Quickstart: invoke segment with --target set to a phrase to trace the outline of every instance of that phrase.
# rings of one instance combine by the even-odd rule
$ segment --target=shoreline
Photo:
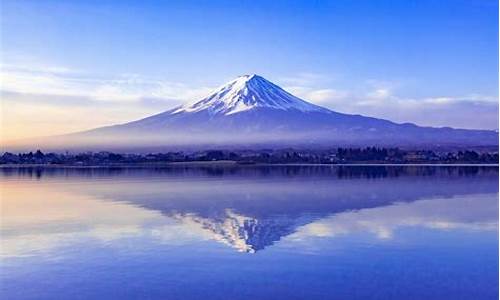
[[[6,164],[0,165],[0,169],[11,168],[147,168],[162,167],[201,166],[244,167],[253,167],[288,166],[303,166],[340,167],[344,166],[351,167],[371,167],[369,166],[377,167],[386,166],[390,167],[413,166],[436,167],[499,167],[498,163],[493,164],[477,163],[368,163],[364,162],[354,163],[339,163],[335,164],[317,163],[239,163],[236,161],[194,161],[192,162],[170,162],[150,164],[141,164],[137,163],[127,164],[90,165],[52,164]]]

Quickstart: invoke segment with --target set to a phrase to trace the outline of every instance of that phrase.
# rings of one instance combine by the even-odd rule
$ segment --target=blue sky
[[[1,18],[1,50],[4,129],[8,138],[26,135],[59,133],[126,121],[164,110],[184,102],[196,100],[211,89],[239,75],[257,73],[305,99],[342,112],[357,113],[424,125],[498,129],[498,2],[492,0],[460,1],[149,1],[15,1],[3,0]]]

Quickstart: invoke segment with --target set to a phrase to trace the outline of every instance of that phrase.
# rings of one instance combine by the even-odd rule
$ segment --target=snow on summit
[[[304,112],[317,111],[327,112],[328,110],[305,101],[294,96],[273,83],[258,75],[243,75],[225,84],[217,89],[207,97],[197,102],[185,105],[173,110],[172,114],[184,112],[192,112],[207,111],[211,114],[229,115],[250,110],[254,108],[271,108],[283,110],[296,110]]]

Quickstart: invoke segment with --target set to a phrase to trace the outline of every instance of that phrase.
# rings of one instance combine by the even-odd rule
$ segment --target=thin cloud
[[[39,67],[29,68],[24,66],[2,65],[1,78],[2,84],[1,89],[5,92],[12,92],[22,94],[55,95],[62,96],[88,97],[100,101],[137,101],[143,98],[161,98],[184,102],[203,97],[212,88],[206,87],[192,87],[188,85],[154,78],[150,78],[135,74],[123,74],[112,77],[107,77],[79,72],[62,67]]]
[[[341,100],[346,99],[350,96],[350,92],[330,88],[316,89],[306,87],[298,86],[289,86],[284,89],[298,97],[317,104],[332,102],[334,102],[337,100]]]
[[[354,114],[359,114],[391,120],[400,123],[410,122],[424,126],[467,128],[472,129],[498,129],[498,98],[494,96],[477,94],[472,94],[460,96],[442,96],[415,98],[404,97],[397,94],[402,82],[395,82],[376,80],[371,79],[366,81],[354,90],[340,90],[325,86],[314,88],[310,86],[286,86],[285,89],[303,99],[339,112]],[[480,115],[480,120],[476,117]]]

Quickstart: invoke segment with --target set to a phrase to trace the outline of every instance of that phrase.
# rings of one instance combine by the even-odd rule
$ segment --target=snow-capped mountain
[[[106,143],[117,146],[142,146],[216,145],[227,146],[257,144],[279,146],[316,145],[339,146],[416,146],[425,147],[452,146],[498,146],[498,133],[493,131],[422,127],[409,123],[399,124],[386,120],[336,112],[295,97],[278,86],[258,75],[243,75],[220,87],[206,97],[192,104],[182,105],[150,117],[124,124],[100,128],[68,136],[78,143],[89,145]]]
[[[187,113],[206,111],[213,115],[217,114],[224,115],[229,115],[246,111],[257,108],[268,108],[282,110],[295,110],[305,112],[329,112],[325,108],[312,104],[296,97],[260,76],[255,75],[244,75],[237,78],[220,87],[207,97],[194,103],[179,107],[170,113],[174,114],[186,112]]]

